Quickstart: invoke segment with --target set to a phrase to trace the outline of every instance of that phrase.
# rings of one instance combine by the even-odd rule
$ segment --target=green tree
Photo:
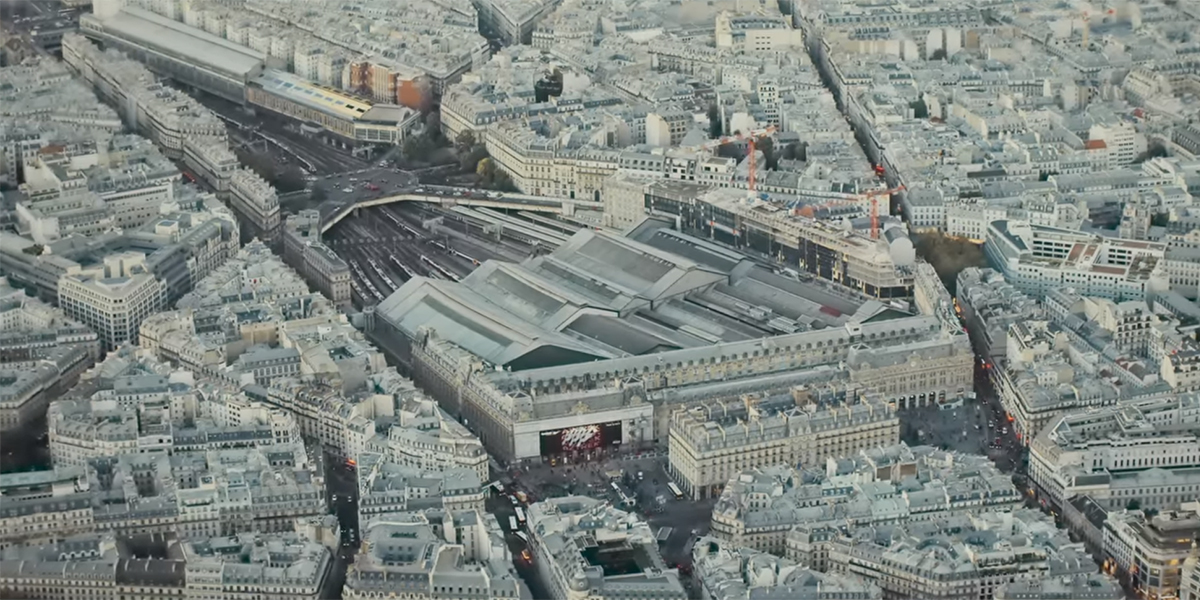
[[[774,139],[767,137],[763,137],[756,140],[756,149],[763,153],[766,170],[777,170],[779,157],[774,146]]]
[[[740,160],[744,157],[745,152],[739,144],[733,143],[725,143],[727,144],[722,144],[717,147],[717,156],[724,158],[734,158]]]
[[[1128,501],[1126,505],[1126,509],[1131,511],[1136,510],[1140,510],[1141,506],[1140,500],[1135,498]]]
[[[488,156],[486,147],[478,142],[472,131],[461,131],[456,137],[454,141],[454,149],[459,161],[460,167],[463,172],[472,172],[476,171],[481,161]]]
[[[494,176],[493,185],[493,189],[505,192],[518,192],[520,191],[512,180],[508,173],[500,170],[496,170]]]
[[[294,192],[305,189],[306,185],[305,175],[302,169],[296,166],[290,166],[276,172],[275,176],[271,182],[280,193],[287,193]]]
[[[934,51],[930,56],[929,60],[944,60],[947,58],[947,54],[945,50],[939,48]]]
[[[265,153],[253,152],[246,152],[239,157],[241,162],[265,180],[272,183],[275,179],[277,174],[277,166],[269,155]]]
[[[483,181],[491,182],[494,177],[496,170],[493,161],[489,158],[484,158],[478,162],[476,169],[476,176]]]
[[[486,148],[481,145],[475,145],[464,154],[459,154],[459,160],[462,171],[467,172],[475,171],[481,161],[487,159],[488,155]]]
[[[474,133],[469,130],[462,130],[456,137],[454,143],[455,149],[460,155],[472,149],[477,143]]]
[[[709,132],[710,138],[720,138],[723,134],[722,125],[720,115],[720,107],[714,102],[709,105],[708,111],[709,127]]]
[[[1151,226],[1165,227],[1169,225],[1170,221],[1170,212],[1163,212],[1161,213],[1157,213],[1152,216],[1151,221]]]
[[[805,161],[806,157],[807,143],[803,142],[795,142],[787,145],[783,148],[781,159]]]
[[[430,111],[425,116],[425,133],[431,140],[436,141],[440,140],[442,137],[440,115],[439,111]]]
[[[433,151],[437,149],[437,145],[424,133],[416,135],[411,135],[406,138],[402,146],[402,153],[404,157],[410,160],[426,160]]]
[[[1160,141],[1154,140],[1149,143],[1146,151],[1144,151],[1134,158],[1134,163],[1138,164],[1142,163],[1151,158],[1160,157],[1165,157],[1169,156],[1168,150]]]
[[[909,103],[909,107],[914,111],[914,118],[919,119],[925,119],[929,118],[929,108],[923,98],[920,98]]]
[[[931,264],[950,293],[955,294],[957,276],[964,269],[970,267],[986,267],[986,260],[981,246],[967,239],[947,236],[938,232],[924,232],[917,235],[914,244],[917,255]]]

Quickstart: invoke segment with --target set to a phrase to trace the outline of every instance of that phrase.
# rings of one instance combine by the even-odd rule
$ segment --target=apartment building
[[[1044,312],[1035,300],[1009,284],[999,272],[989,268],[970,267],[958,273],[956,289],[956,305],[971,330],[981,333],[985,348],[984,357],[995,365],[1004,366],[1007,362],[1009,330],[1013,324],[1040,320]]]
[[[330,550],[311,538],[296,533],[248,533],[230,537],[204,537],[182,540],[170,535],[158,540],[147,537],[133,540],[106,533],[82,535],[43,547],[21,546],[7,549],[0,571],[0,593],[8,597],[62,599],[83,597],[105,600],[135,600],[168,599],[214,595],[235,596],[258,594],[315,600],[327,596],[324,586],[333,562]],[[154,555],[144,556],[134,548],[148,548]]]
[[[1122,167],[1132,164],[1137,156],[1146,150],[1147,144],[1146,136],[1142,133],[1130,122],[1117,122],[1109,124],[1095,124],[1088,130],[1088,142],[1098,142],[1107,151],[1108,157],[1107,163],[1112,167]]]
[[[103,264],[88,272],[63,276],[58,285],[59,303],[64,313],[89,327],[98,334],[106,349],[113,349],[127,342],[136,341],[139,326],[144,319],[162,310],[167,302],[167,286],[147,269],[145,254],[130,252],[113,254],[105,257]]]
[[[431,510],[391,513],[373,518],[362,525],[363,552],[358,553],[345,581],[341,597],[351,600],[364,600],[399,593],[415,600],[439,598],[449,594],[466,594],[482,600],[521,600],[530,596],[529,590],[511,568],[512,558],[505,540],[505,534],[494,516],[480,510]]]
[[[398,423],[386,430],[379,432],[367,442],[367,451],[382,454],[394,463],[426,471],[441,471],[458,468],[473,470],[481,482],[489,479],[488,456],[481,443],[466,427],[452,418],[434,402],[430,399],[415,395],[404,399],[397,412]]]
[[[559,5],[559,0],[477,0],[472,3],[476,8],[481,26],[505,42],[506,45],[529,44],[532,40],[532,34],[540,20],[553,11]]]
[[[35,240],[32,232],[26,235],[0,233],[0,266],[14,281],[36,290],[39,297],[52,301],[58,298],[59,283],[63,276],[98,272],[105,256],[135,249],[146,253],[146,267],[167,286],[168,302],[174,302],[219,264],[235,252],[238,245],[239,228],[233,213],[212,196],[201,192],[193,186],[174,186],[173,194],[155,208],[153,221],[117,232],[109,231],[91,236],[77,236],[40,243]]]
[[[702,597],[713,600],[787,600],[793,598],[810,598],[814,600],[882,600],[882,590],[873,584],[852,576],[835,577],[813,570],[811,566],[800,565],[788,559],[737,546],[706,536],[697,540],[693,546],[692,554],[694,577],[701,587]]]
[[[1135,499],[1141,508],[1167,511],[1193,500],[1200,489],[1200,442],[1194,422],[1200,413],[1200,399],[1194,392],[1155,399],[1138,400],[1100,409],[1064,414],[1034,438],[1030,445],[1029,476],[1046,498],[1059,504],[1078,494],[1086,494],[1109,511],[1124,509]]]
[[[646,216],[646,193],[650,184],[656,180],[652,177],[620,171],[605,178],[600,191],[600,195],[604,204],[603,217],[605,225],[620,230],[625,230],[640,223]]]
[[[394,513],[434,509],[450,511],[484,511],[485,481],[480,480],[475,470],[463,468],[447,468],[435,471],[424,470],[400,464],[381,454],[365,452],[359,454],[356,466],[356,473],[358,485],[358,516],[362,523]]]
[[[349,266],[335,253],[320,241],[320,213],[314,210],[306,210],[288,216],[283,225],[283,257],[286,262],[338,307],[349,307],[351,300],[351,278]]]
[[[250,225],[250,230],[267,241],[273,240],[278,233],[280,222],[280,210],[276,191],[271,185],[251,170],[243,168],[235,172],[230,179],[230,205],[242,219]]]
[[[183,156],[185,142],[192,137],[226,137],[225,124],[216,115],[189,96],[158,81],[146,67],[113,49],[102,51],[86,38],[78,34],[70,34],[63,37],[63,59],[71,68],[96,89],[102,98],[116,107],[129,128],[143,134],[156,143],[165,155],[176,160]]]
[[[0,372],[4,373],[0,391],[0,431],[12,432],[43,416],[54,392],[74,385],[75,380],[99,359],[100,343],[96,333],[66,316],[63,312],[26,295],[25,291],[10,284],[8,278],[0,278],[0,334],[5,338],[0,348]]]
[[[189,372],[175,370],[146,353],[127,347],[114,353],[82,378],[95,392],[86,398],[57,400],[47,410],[47,424],[51,459],[56,466],[86,466],[94,460],[125,454],[189,452],[292,444],[300,442],[300,433],[293,415],[270,405],[249,400],[239,389],[206,379],[199,384],[190,383]]]
[[[861,450],[896,444],[899,440],[899,420],[893,407],[878,397],[859,397],[856,393],[820,394],[797,388],[788,393],[775,395],[752,395],[706,402],[677,409],[672,416],[669,432],[669,472],[685,493],[694,499],[719,497],[722,489],[731,478],[744,471],[779,464],[812,466],[823,464],[826,459],[855,454]]]
[[[80,154],[74,154],[52,148],[40,153],[24,164],[24,182],[18,188],[25,196],[25,201],[19,204],[20,229],[41,243],[47,243],[71,233],[94,235],[113,227],[132,228],[141,227],[155,217],[160,206],[172,199],[178,172],[174,165],[147,140],[135,135],[115,136]]]
[[[1028,580],[1001,584],[995,588],[995,600],[1054,600],[1067,598],[1085,600],[1123,600],[1125,594],[1119,583],[1108,575],[1095,573],[1085,574],[1075,574],[1046,577],[1033,581]]]
[[[243,247],[238,255],[213,272],[177,303],[178,310],[160,313],[147,320],[138,334],[141,348],[198,374],[244,389],[248,398],[294,415],[301,435],[314,438],[346,459],[354,459],[370,445],[388,448],[389,429],[401,428],[403,408],[424,398],[411,382],[388,367],[383,355],[349,324],[344,314],[321,294],[309,291],[309,284],[260,241]],[[478,467],[479,455],[468,449],[467,439],[455,440],[462,426],[448,424],[444,432],[429,431],[425,439],[401,437],[397,441],[402,447],[412,441],[411,456],[429,463]],[[433,426],[433,415],[413,404],[415,426]],[[435,446],[434,440],[444,435],[447,447]],[[441,457],[439,448],[454,456]]]
[[[57,542],[95,530],[87,470],[80,467],[63,467],[50,470],[0,474],[0,527],[0,550],[16,544],[40,544]]]
[[[1104,525],[1104,541],[1103,560],[1117,572],[1129,579],[1131,588],[1140,596],[1151,598],[1171,598],[1180,596],[1185,561],[1195,555],[1195,541],[1200,533],[1200,505],[1193,500],[1182,505],[1179,510],[1170,510],[1151,516],[1139,511],[1111,511]]]
[[[711,535],[737,545],[785,556],[817,570],[826,570],[831,534],[842,520],[853,519],[862,524],[888,524],[927,520],[943,514],[955,514],[990,507],[1000,509],[1014,506],[1021,500],[1018,490],[983,457],[946,453],[930,447],[909,447],[901,444],[867,450],[800,471],[789,465],[780,464],[744,472],[731,477],[713,511]],[[913,477],[922,484],[899,494],[901,482]]]
[[[1181,574],[1179,593],[1180,600],[1197,600],[1200,596],[1200,574],[1197,570],[1200,562],[1200,555],[1194,551],[1184,562]]]
[[[229,147],[228,140],[224,137],[210,136],[212,137],[190,136],[183,142],[183,160],[196,177],[210,185],[219,199],[229,199],[232,178],[239,169],[240,164],[236,156]]]
[[[606,502],[584,496],[568,496],[543,500],[528,507],[530,546],[534,556],[534,564],[551,597],[558,600],[586,597],[606,599],[626,596],[631,586],[636,586],[640,597],[652,600],[682,600],[687,597],[676,569],[666,564],[659,552],[658,544],[649,526],[637,516],[611,507]]]
[[[750,52],[769,51],[794,47],[799,48],[804,46],[803,32],[792,27],[789,19],[780,14],[764,11],[756,14],[738,14],[730,12],[723,12],[715,18],[716,47],[730,49],[741,52]]]
[[[1147,295],[1169,289],[1169,280],[1163,262],[1166,244],[1113,238],[1102,238],[1079,232],[1041,226],[1015,221],[993,221],[988,227],[985,250],[990,266],[1002,273],[1013,286],[1032,296],[1041,296],[1060,287],[1072,287],[1085,296],[1106,298],[1116,301],[1145,299]]]
[[[875,537],[871,528],[851,527],[849,534],[839,534],[829,546],[829,573],[853,575],[880,586],[889,597],[968,600],[990,600],[1003,587],[1014,583],[1035,584],[1048,578],[1067,577],[1095,573],[1095,566],[1080,544],[1072,543],[1066,532],[1057,528],[1049,517],[1034,509],[1002,511],[984,509],[977,512],[937,518],[927,521],[899,526],[888,537]]]

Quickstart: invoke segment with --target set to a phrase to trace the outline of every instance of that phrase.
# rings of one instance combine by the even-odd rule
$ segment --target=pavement
[[[340,206],[389,195],[395,194],[398,190],[411,187],[417,184],[417,177],[408,172],[375,167],[371,167],[320,176],[313,183],[313,187],[320,187],[326,196],[325,204]]]
[[[341,530],[342,544],[338,556],[348,564],[352,561],[360,540],[358,536],[357,489],[357,474],[354,468],[348,466],[340,459],[330,454],[324,454],[324,461],[326,484],[326,501],[331,513],[337,516]]]
[[[987,455],[1003,473],[1015,473],[1024,463],[1025,448],[1011,427],[985,371],[977,367],[975,381],[976,400],[965,400],[961,407],[945,410],[935,407],[925,407],[898,411],[901,421],[901,439],[910,445],[925,444],[965,453]]]
[[[544,498],[575,494],[609,500],[615,506],[621,507],[621,498],[611,485],[615,480],[624,493],[636,499],[636,506],[625,509],[640,513],[655,533],[670,527],[670,536],[660,543],[660,551],[667,565],[691,567],[691,545],[697,537],[708,534],[715,499],[696,501],[676,500],[667,487],[669,479],[666,470],[667,460],[666,451],[644,451],[575,464],[557,464],[540,463],[513,468],[500,477],[508,489],[525,491],[532,503]],[[496,503],[499,521],[504,525],[512,511],[511,502]]]

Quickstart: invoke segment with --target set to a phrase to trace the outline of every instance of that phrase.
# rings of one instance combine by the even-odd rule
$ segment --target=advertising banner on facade
[[[549,456],[591,451],[615,446],[621,444],[622,436],[622,425],[620,421],[606,423],[544,431],[540,433],[540,448],[542,456]]]

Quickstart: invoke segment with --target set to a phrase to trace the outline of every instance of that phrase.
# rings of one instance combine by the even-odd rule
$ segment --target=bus
[[[524,511],[520,506],[515,509],[516,516],[516,520],[520,523],[525,523],[526,519]]]
[[[516,518],[511,516],[507,519],[509,519],[510,531],[516,532],[518,530],[518,526]]]
[[[669,489],[676,499],[677,500],[683,500],[683,494],[679,487],[673,482],[668,481],[667,485]]]

